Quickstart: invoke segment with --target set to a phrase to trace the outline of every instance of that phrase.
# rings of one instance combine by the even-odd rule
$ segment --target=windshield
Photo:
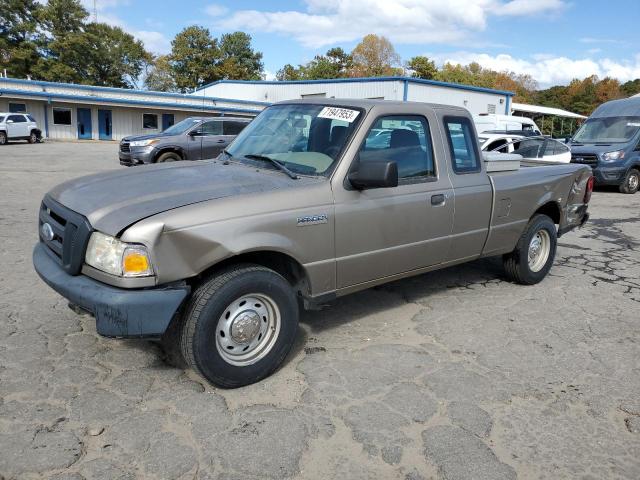
[[[202,120],[199,119],[188,118],[173,125],[162,132],[163,134],[170,135],[178,135],[184,133],[188,129],[193,126],[197,124]]]
[[[242,131],[227,150],[228,154],[240,160],[255,162],[255,156],[266,156],[278,161],[293,172],[305,175],[328,175],[362,116],[362,112],[356,109],[312,104],[287,104],[268,107]]]
[[[587,120],[573,137],[572,142],[577,143],[625,143],[631,140],[636,134],[640,128],[640,117],[623,116],[623,117],[591,118]]]

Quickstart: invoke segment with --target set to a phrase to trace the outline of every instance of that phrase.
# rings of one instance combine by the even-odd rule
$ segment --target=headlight
[[[132,277],[153,276],[153,270],[146,247],[142,245],[125,243],[112,236],[106,235],[99,232],[94,232],[91,236],[88,245],[85,257],[85,262],[92,267],[110,274],[125,277]]]
[[[147,139],[149,140],[131,141],[129,146],[134,147],[142,147],[152,145],[158,142],[160,140],[156,139]]]
[[[625,155],[625,151],[623,150],[620,150],[616,151],[610,152],[602,154],[602,160],[606,162],[612,162],[623,159]]]

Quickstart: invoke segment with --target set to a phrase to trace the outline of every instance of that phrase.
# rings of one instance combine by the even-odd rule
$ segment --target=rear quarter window
[[[238,135],[248,124],[248,122],[235,121],[231,121],[223,120],[223,135]]]
[[[454,172],[457,174],[476,173],[481,171],[480,157],[477,146],[477,142],[475,138],[475,134],[469,119],[465,117],[456,117],[448,116],[443,119],[447,136]]]

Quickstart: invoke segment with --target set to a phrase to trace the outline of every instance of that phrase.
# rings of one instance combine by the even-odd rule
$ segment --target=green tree
[[[262,53],[253,50],[251,44],[251,36],[243,32],[233,32],[235,33],[223,34],[220,40],[219,47],[221,58],[219,62],[219,74],[222,78],[229,79],[252,80],[261,80],[263,70]]]
[[[386,37],[368,33],[354,49],[351,54],[353,59],[352,76],[359,77],[370,77],[396,75],[403,72],[399,67],[400,63],[400,57],[391,43]]]
[[[415,78],[430,79],[434,79],[438,72],[435,62],[431,60],[425,56],[415,56],[408,61],[406,65],[407,69],[411,70],[411,76]]]
[[[640,93],[640,79],[636,79],[631,81],[626,82],[619,87],[621,91],[624,96],[629,97]]]
[[[301,69],[297,68],[290,64],[286,64],[286,65],[276,72],[276,79],[279,81],[290,81],[301,80],[303,75]]]
[[[168,55],[161,55],[156,58],[150,67],[145,78],[145,88],[152,91],[173,92],[179,91],[173,77],[173,70]]]
[[[59,39],[73,33],[78,33],[82,32],[85,23],[89,15],[87,11],[78,0],[48,0],[47,4],[42,7],[39,12],[38,18],[41,28],[54,39]]]
[[[350,70],[353,68],[353,60],[351,55],[347,53],[340,47],[336,47],[327,51],[325,55],[317,55],[307,64],[302,69],[303,75],[305,79],[322,79],[343,78],[349,75]]]
[[[178,33],[172,42],[172,50],[170,56],[175,82],[178,89],[183,92],[193,89],[221,78],[219,73],[218,64],[221,56],[217,40],[212,37],[208,29],[198,26],[190,26]]]
[[[34,0],[0,0],[0,70],[6,69],[9,76],[23,78],[30,74],[33,67],[38,61],[39,54],[37,46],[38,14],[42,7],[40,3]]]

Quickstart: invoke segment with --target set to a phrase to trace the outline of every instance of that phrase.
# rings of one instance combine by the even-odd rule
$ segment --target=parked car
[[[595,179],[597,185],[610,185],[617,186],[622,193],[633,194],[637,192],[640,187],[640,97],[633,97],[626,99],[610,101],[600,105],[584,123],[569,142],[573,163],[588,165],[592,168]]]
[[[120,165],[130,166],[153,163],[162,163],[183,160],[197,160],[215,158],[249,123],[251,119],[226,117],[191,117],[179,122],[160,133],[148,135],[126,137],[120,142],[119,153]]]
[[[483,151],[493,151],[503,153],[515,153],[521,155],[524,161],[531,162],[571,163],[571,153],[569,147],[557,140],[543,136],[526,136],[510,134],[499,134],[493,133],[489,134],[486,132],[479,135],[479,139],[481,143]]]
[[[25,113],[0,113],[0,145],[4,145],[11,140],[25,140],[32,144],[42,140],[42,133],[38,126],[36,121],[32,115]]]
[[[476,129],[480,133],[491,131],[498,133],[505,133],[508,131],[520,130],[533,135],[541,135],[541,132],[534,120],[525,117],[510,115],[488,114],[480,114],[473,117]]]
[[[98,333],[111,337],[162,337],[178,346],[187,363],[214,385],[236,387],[259,381],[279,367],[293,345],[298,328],[299,305],[313,309],[333,299],[372,286],[484,257],[503,256],[506,275],[515,282],[530,285],[542,281],[553,265],[558,237],[583,224],[588,218],[587,209],[593,183],[590,167],[569,164],[525,167],[489,174],[482,159],[471,115],[464,108],[420,103],[324,99],[288,101],[267,107],[217,160],[152,166],[132,172],[109,172],[73,180],[58,186],[45,195],[39,214],[39,242],[33,251],[33,265],[43,280],[78,308],[95,316]],[[369,149],[366,141],[381,128],[393,130],[388,147]]]

